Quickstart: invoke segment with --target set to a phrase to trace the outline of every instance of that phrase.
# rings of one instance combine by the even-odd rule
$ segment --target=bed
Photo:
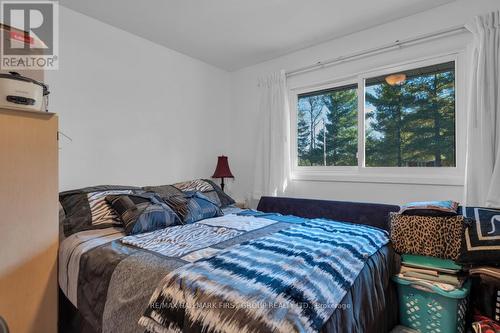
[[[380,239],[388,212],[397,210],[398,206],[263,197],[256,211],[242,211],[233,207],[225,208],[223,216],[207,219],[188,225],[176,226],[153,232],[127,237],[120,228],[113,227],[77,232],[61,240],[59,252],[60,328],[61,332],[105,332],[184,331],[188,332],[215,331],[207,322],[211,309],[198,310],[203,316],[193,320],[193,312],[187,313],[185,309],[168,309],[155,312],[153,304],[167,293],[177,293],[172,287],[184,286],[182,292],[184,298],[188,292],[187,286],[194,286],[188,278],[199,272],[203,265],[227,256],[243,246],[256,246],[266,242],[281,242],[277,237],[289,237],[297,227],[330,230],[344,230],[350,233],[357,230],[374,234],[374,239]],[[305,328],[299,324],[293,327],[300,331],[343,332],[387,332],[396,324],[397,316],[396,294],[389,277],[397,270],[398,258],[386,242],[381,241],[366,253],[358,270],[352,268],[352,281],[345,285],[345,293],[337,293],[336,288],[330,288],[339,300],[332,303],[335,307],[321,313],[325,319],[315,326]],[[239,288],[239,284],[230,279],[219,288]],[[251,328],[255,331],[268,331],[271,327],[264,324],[256,324]],[[203,295],[203,285],[195,285],[196,289],[190,297]],[[215,309],[217,315],[234,313],[234,309]],[[230,318],[230,325],[241,324],[242,319]],[[263,266],[272,267],[273,263],[258,259]],[[249,322],[258,323],[258,318],[250,318]],[[292,263],[284,269],[294,271]],[[272,309],[276,315],[281,315],[284,310],[277,311]],[[340,224],[332,220],[348,222]],[[210,268],[205,274],[213,274]]]

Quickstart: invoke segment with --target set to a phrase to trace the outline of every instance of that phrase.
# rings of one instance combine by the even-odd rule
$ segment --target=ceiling
[[[341,36],[368,28],[439,6],[455,0],[138,0],[60,0],[60,4],[79,12],[149,40],[223,69],[232,71],[264,61]]]

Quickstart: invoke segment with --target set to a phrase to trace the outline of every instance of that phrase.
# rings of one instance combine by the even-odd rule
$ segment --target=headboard
[[[374,226],[383,229],[388,230],[388,216],[389,212],[395,212],[399,211],[400,207],[395,205],[355,202],[333,201],[323,200],[305,199],[281,197],[270,197],[262,196],[258,205],[257,210],[265,212],[272,212],[309,218],[325,218],[334,220]]]

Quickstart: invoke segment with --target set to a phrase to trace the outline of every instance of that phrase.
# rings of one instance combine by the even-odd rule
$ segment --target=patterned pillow
[[[141,188],[144,190],[149,192],[153,192],[157,194],[163,199],[173,196],[182,196],[183,192],[177,188],[172,185],[161,185],[159,186],[148,186]]]
[[[128,195],[115,195],[107,196],[106,200],[113,208],[120,217],[127,235],[137,234],[152,231],[166,227],[180,224],[180,219],[155,193],[145,193],[144,194]]]
[[[87,195],[91,213],[92,223],[93,226],[101,225],[102,224],[107,226],[114,225],[120,225],[120,218],[106,200],[106,197],[110,195],[131,194],[134,192],[130,190],[110,190],[108,191],[99,191],[88,193]]]
[[[465,231],[463,244],[458,262],[463,264],[486,265],[500,266],[500,210],[498,209],[475,207],[462,207],[461,212],[464,216],[470,219],[470,223]]]
[[[105,197],[109,195],[120,194],[127,194],[140,193],[145,192],[141,189],[136,187],[108,185],[103,185],[62,192],[59,195],[59,201],[64,211],[62,223],[62,228],[63,232],[66,237],[74,233],[85,230],[105,228],[113,226],[121,226],[120,219],[106,201]]]
[[[196,191],[205,193],[206,192],[212,191],[214,190],[212,185],[205,181],[201,179],[195,179],[197,180],[192,180],[173,184],[173,186],[180,190],[184,192],[189,192]]]
[[[220,200],[221,204],[221,208],[224,208],[231,205],[235,204],[235,200],[228,195],[224,192],[222,190],[219,185],[208,179],[204,179],[204,181],[212,185],[213,188]]]
[[[165,200],[166,203],[178,213],[178,215],[182,217],[184,223],[187,224],[193,223],[197,221],[224,215],[218,205],[203,194],[199,192],[186,192],[183,197],[175,196],[171,197]]]
[[[173,196],[162,198],[164,202],[168,204],[172,210],[174,210],[181,219],[182,221],[186,220],[189,211],[188,210],[188,200],[183,194],[178,196]]]
[[[453,216],[457,215],[458,203],[454,201],[448,200],[450,201],[435,201],[413,202],[402,205],[399,213],[406,215],[434,216]]]
[[[174,184],[173,186],[183,192],[200,192],[207,197],[212,201],[222,208],[226,207],[235,203],[233,199],[223,192],[220,187],[210,180],[206,179],[199,179],[195,180],[187,181]]]
[[[389,216],[390,228],[390,238],[396,252],[406,254],[413,254],[436,257],[455,260],[459,257],[462,240],[462,237],[466,224],[463,216],[438,217],[422,216],[410,216],[392,212]]]

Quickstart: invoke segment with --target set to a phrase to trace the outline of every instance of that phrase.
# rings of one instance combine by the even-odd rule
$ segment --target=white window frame
[[[466,143],[465,142],[466,126],[466,117],[464,105],[466,92],[464,75],[465,51],[461,50],[456,52],[402,63],[396,65],[386,66],[356,74],[351,76],[333,80],[326,83],[294,88],[289,91],[290,103],[290,134],[291,178],[295,180],[357,182],[411,184],[440,185],[448,185],[455,186],[464,184]],[[455,167],[365,167],[365,161],[365,79],[412,69],[443,63],[455,61],[455,153],[456,162]],[[358,91],[358,166],[298,166],[297,135],[297,104],[299,95],[327,89],[336,88],[357,83]]]

